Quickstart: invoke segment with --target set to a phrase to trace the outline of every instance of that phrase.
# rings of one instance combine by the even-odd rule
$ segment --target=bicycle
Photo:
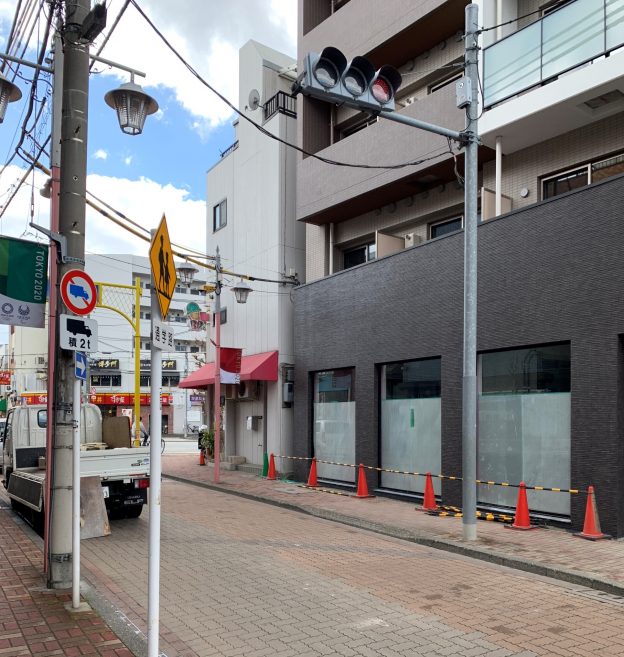
[[[145,435],[142,440],[141,445],[144,446],[150,446],[150,437],[149,435]],[[163,454],[164,453],[166,444],[164,438],[161,437],[161,454]]]

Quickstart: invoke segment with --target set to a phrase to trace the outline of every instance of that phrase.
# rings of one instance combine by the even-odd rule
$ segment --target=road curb
[[[174,475],[163,473],[162,477],[175,481],[279,507],[391,537],[409,541],[423,546],[441,550],[521,571],[538,575],[576,585],[580,585],[624,598],[624,584],[602,578],[552,564],[546,564],[498,552],[493,552],[474,546],[469,546],[460,542],[437,538],[425,533],[407,530],[398,527],[370,521],[328,510],[269,498],[251,493]]]

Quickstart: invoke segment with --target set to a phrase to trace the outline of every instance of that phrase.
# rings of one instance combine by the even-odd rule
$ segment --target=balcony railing
[[[281,91],[279,91],[264,104],[264,120],[267,120],[277,113],[282,113],[293,118],[296,118],[296,97],[291,96]]]
[[[577,0],[501,40],[484,50],[484,104],[486,108],[557,77],[563,73],[602,56],[624,45],[624,0]]]

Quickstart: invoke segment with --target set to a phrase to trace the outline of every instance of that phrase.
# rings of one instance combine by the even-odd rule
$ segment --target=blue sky
[[[146,228],[155,228],[164,212],[167,216],[172,240],[198,249],[205,243],[205,173],[235,139],[232,111],[184,68],[132,5],[128,7],[100,56],[148,74],[134,80],[159,102],[159,111],[147,119],[143,134],[129,137],[120,131],[114,111],[104,103],[104,93],[130,80],[128,74],[99,63],[94,67],[90,87],[87,189]],[[250,38],[294,57],[296,53],[296,0],[230,0],[226,3],[185,0],[175,3],[168,0],[139,0],[139,5],[192,67],[234,104],[238,105],[238,51]],[[29,177],[9,206],[5,208],[8,197],[25,171],[25,162],[18,157],[0,173],[0,234],[34,240],[44,239],[27,226],[32,217],[37,224],[49,226],[49,202],[38,194],[46,179],[42,172]],[[86,253],[146,253],[146,244],[87,209]],[[25,110],[32,69],[21,67],[20,72],[27,80],[14,79],[22,88],[23,100],[10,104],[4,123],[0,125],[0,160],[4,165],[13,152]],[[5,52],[17,2],[0,2],[0,52]],[[34,60],[43,29],[41,21],[34,29],[24,58]],[[50,132],[50,113],[44,110],[34,132],[42,142]],[[109,29],[123,4],[123,0],[107,1]],[[50,86],[41,83],[38,97],[43,98]],[[0,343],[6,342],[6,329],[0,325]],[[91,49],[93,53],[105,37],[106,30]],[[29,151],[35,147],[27,140],[25,145]],[[41,161],[48,167],[49,159],[44,155]]]

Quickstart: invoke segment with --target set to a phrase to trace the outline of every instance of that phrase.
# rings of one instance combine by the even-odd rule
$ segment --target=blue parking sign
[[[86,381],[87,369],[87,358],[85,352],[75,351],[75,377],[81,380]]]

